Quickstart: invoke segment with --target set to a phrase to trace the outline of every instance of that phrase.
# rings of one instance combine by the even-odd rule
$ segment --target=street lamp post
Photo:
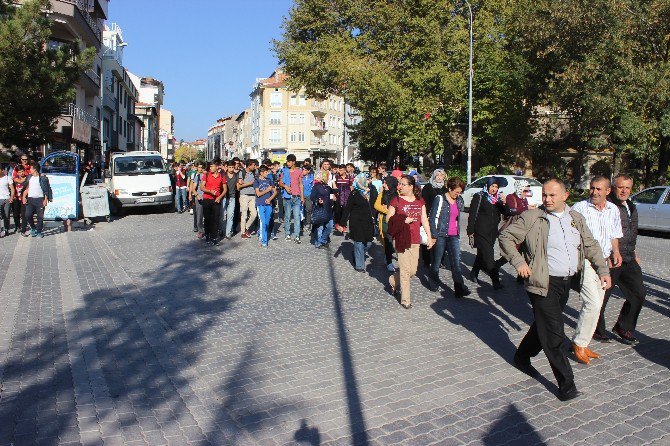
[[[469,99],[468,122],[468,127],[467,150],[468,154],[467,165],[467,184],[470,184],[472,180],[472,99],[473,95],[472,91],[473,79],[473,17],[471,5],[467,0],[465,0],[469,11],[469,47],[470,51],[469,58]]]

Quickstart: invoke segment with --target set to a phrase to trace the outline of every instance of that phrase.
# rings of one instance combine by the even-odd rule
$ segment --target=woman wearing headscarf
[[[445,185],[446,175],[444,169],[438,168],[433,171],[429,183],[424,186],[421,191],[421,195],[425,203],[427,214],[430,215],[433,203],[436,197],[445,193],[446,191]],[[421,254],[424,266],[428,268],[431,264],[432,257],[429,253],[425,245],[421,245]]]
[[[361,272],[365,272],[365,254],[372,244],[374,236],[374,226],[369,198],[369,182],[367,173],[361,173],[354,178],[353,189],[344,208],[340,225],[348,227],[349,231],[349,237],[354,243],[354,252],[355,270]]]
[[[394,246],[398,255],[399,271],[392,275],[389,280],[392,292],[394,296],[399,290],[401,294],[401,305],[406,309],[411,308],[410,282],[411,277],[415,275],[418,267],[419,248],[421,241],[421,227],[425,232],[427,237],[428,249],[432,248],[435,241],[432,237],[424,203],[414,177],[407,175],[403,175],[398,184],[399,196],[391,201],[387,218],[389,229],[394,238]]]
[[[333,203],[330,195],[336,191],[328,185],[330,175],[328,171],[320,170],[314,175],[314,183],[310,197],[313,203],[312,212],[312,232],[316,237],[314,243],[315,247],[321,249],[327,248],[330,234],[333,228]]]
[[[535,208],[535,205],[529,206],[527,197],[531,195],[530,185],[528,181],[524,179],[521,179],[514,182],[515,193],[507,195],[505,202],[510,210],[510,215],[506,217],[499,230],[500,232],[507,227],[516,221],[522,213],[531,208]],[[517,276],[517,283],[523,284],[524,280],[521,276]]]
[[[483,190],[473,196],[470,207],[467,230],[471,246],[476,248],[477,252],[471,275],[471,279],[475,282],[478,269],[483,269],[491,278],[494,289],[502,289],[499,276],[499,268],[506,262],[502,258],[495,262],[494,257],[494,245],[499,233],[499,226],[502,215],[511,215],[510,209],[504,202],[505,198],[499,191],[499,178],[490,176]]]
[[[373,207],[381,214],[378,220],[379,224],[379,231],[387,265],[387,270],[390,272],[396,272],[392,262],[392,257],[394,250],[391,237],[387,232],[388,227],[386,217],[388,213],[388,207],[391,201],[398,196],[398,179],[390,175],[383,178],[382,183],[382,189]]]

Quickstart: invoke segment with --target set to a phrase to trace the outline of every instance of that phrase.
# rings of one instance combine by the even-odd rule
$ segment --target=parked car
[[[499,179],[500,190],[503,194],[508,195],[514,193],[515,189],[514,185],[515,181],[523,179],[529,183],[532,196],[528,197],[528,201],[530,205],[542,205],[542,184],[534,178],[512,175],[489,175],[477,179],[471,183],[467,185],[462,195],[465,205],[465,210],[468,211],[471,202],[474,195],[485,187],[488,178],[494,176]]]
[[[632,196],[631,199],[637,206],[639,219],[639,228],[642,229],[666,232],[670,232],[670,186],[660,186],[646,189]]]

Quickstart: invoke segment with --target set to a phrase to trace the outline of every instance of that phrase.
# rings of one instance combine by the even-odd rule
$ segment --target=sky
[[[268,77],[278,64],[270,41],[280,38],[283,17],[288,16],[293,0],[110,0],[107,23],[117,23],[123,31],[123,38],[128,44],[124,51],[123,66],[140,77],[153,77],[162,81],[165,87],[164,107],[175,115],[175,138],[190,141],[207,137],[207,130],[219,118],[239,113],[250,106],[250,93],[256,78]]]

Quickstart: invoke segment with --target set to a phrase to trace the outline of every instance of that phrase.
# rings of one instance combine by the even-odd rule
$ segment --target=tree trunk
[[[662,136],[659,149],[658,172],[658,177],[661,182],[667,182],[668,168],[670,164],[670,136]]]

